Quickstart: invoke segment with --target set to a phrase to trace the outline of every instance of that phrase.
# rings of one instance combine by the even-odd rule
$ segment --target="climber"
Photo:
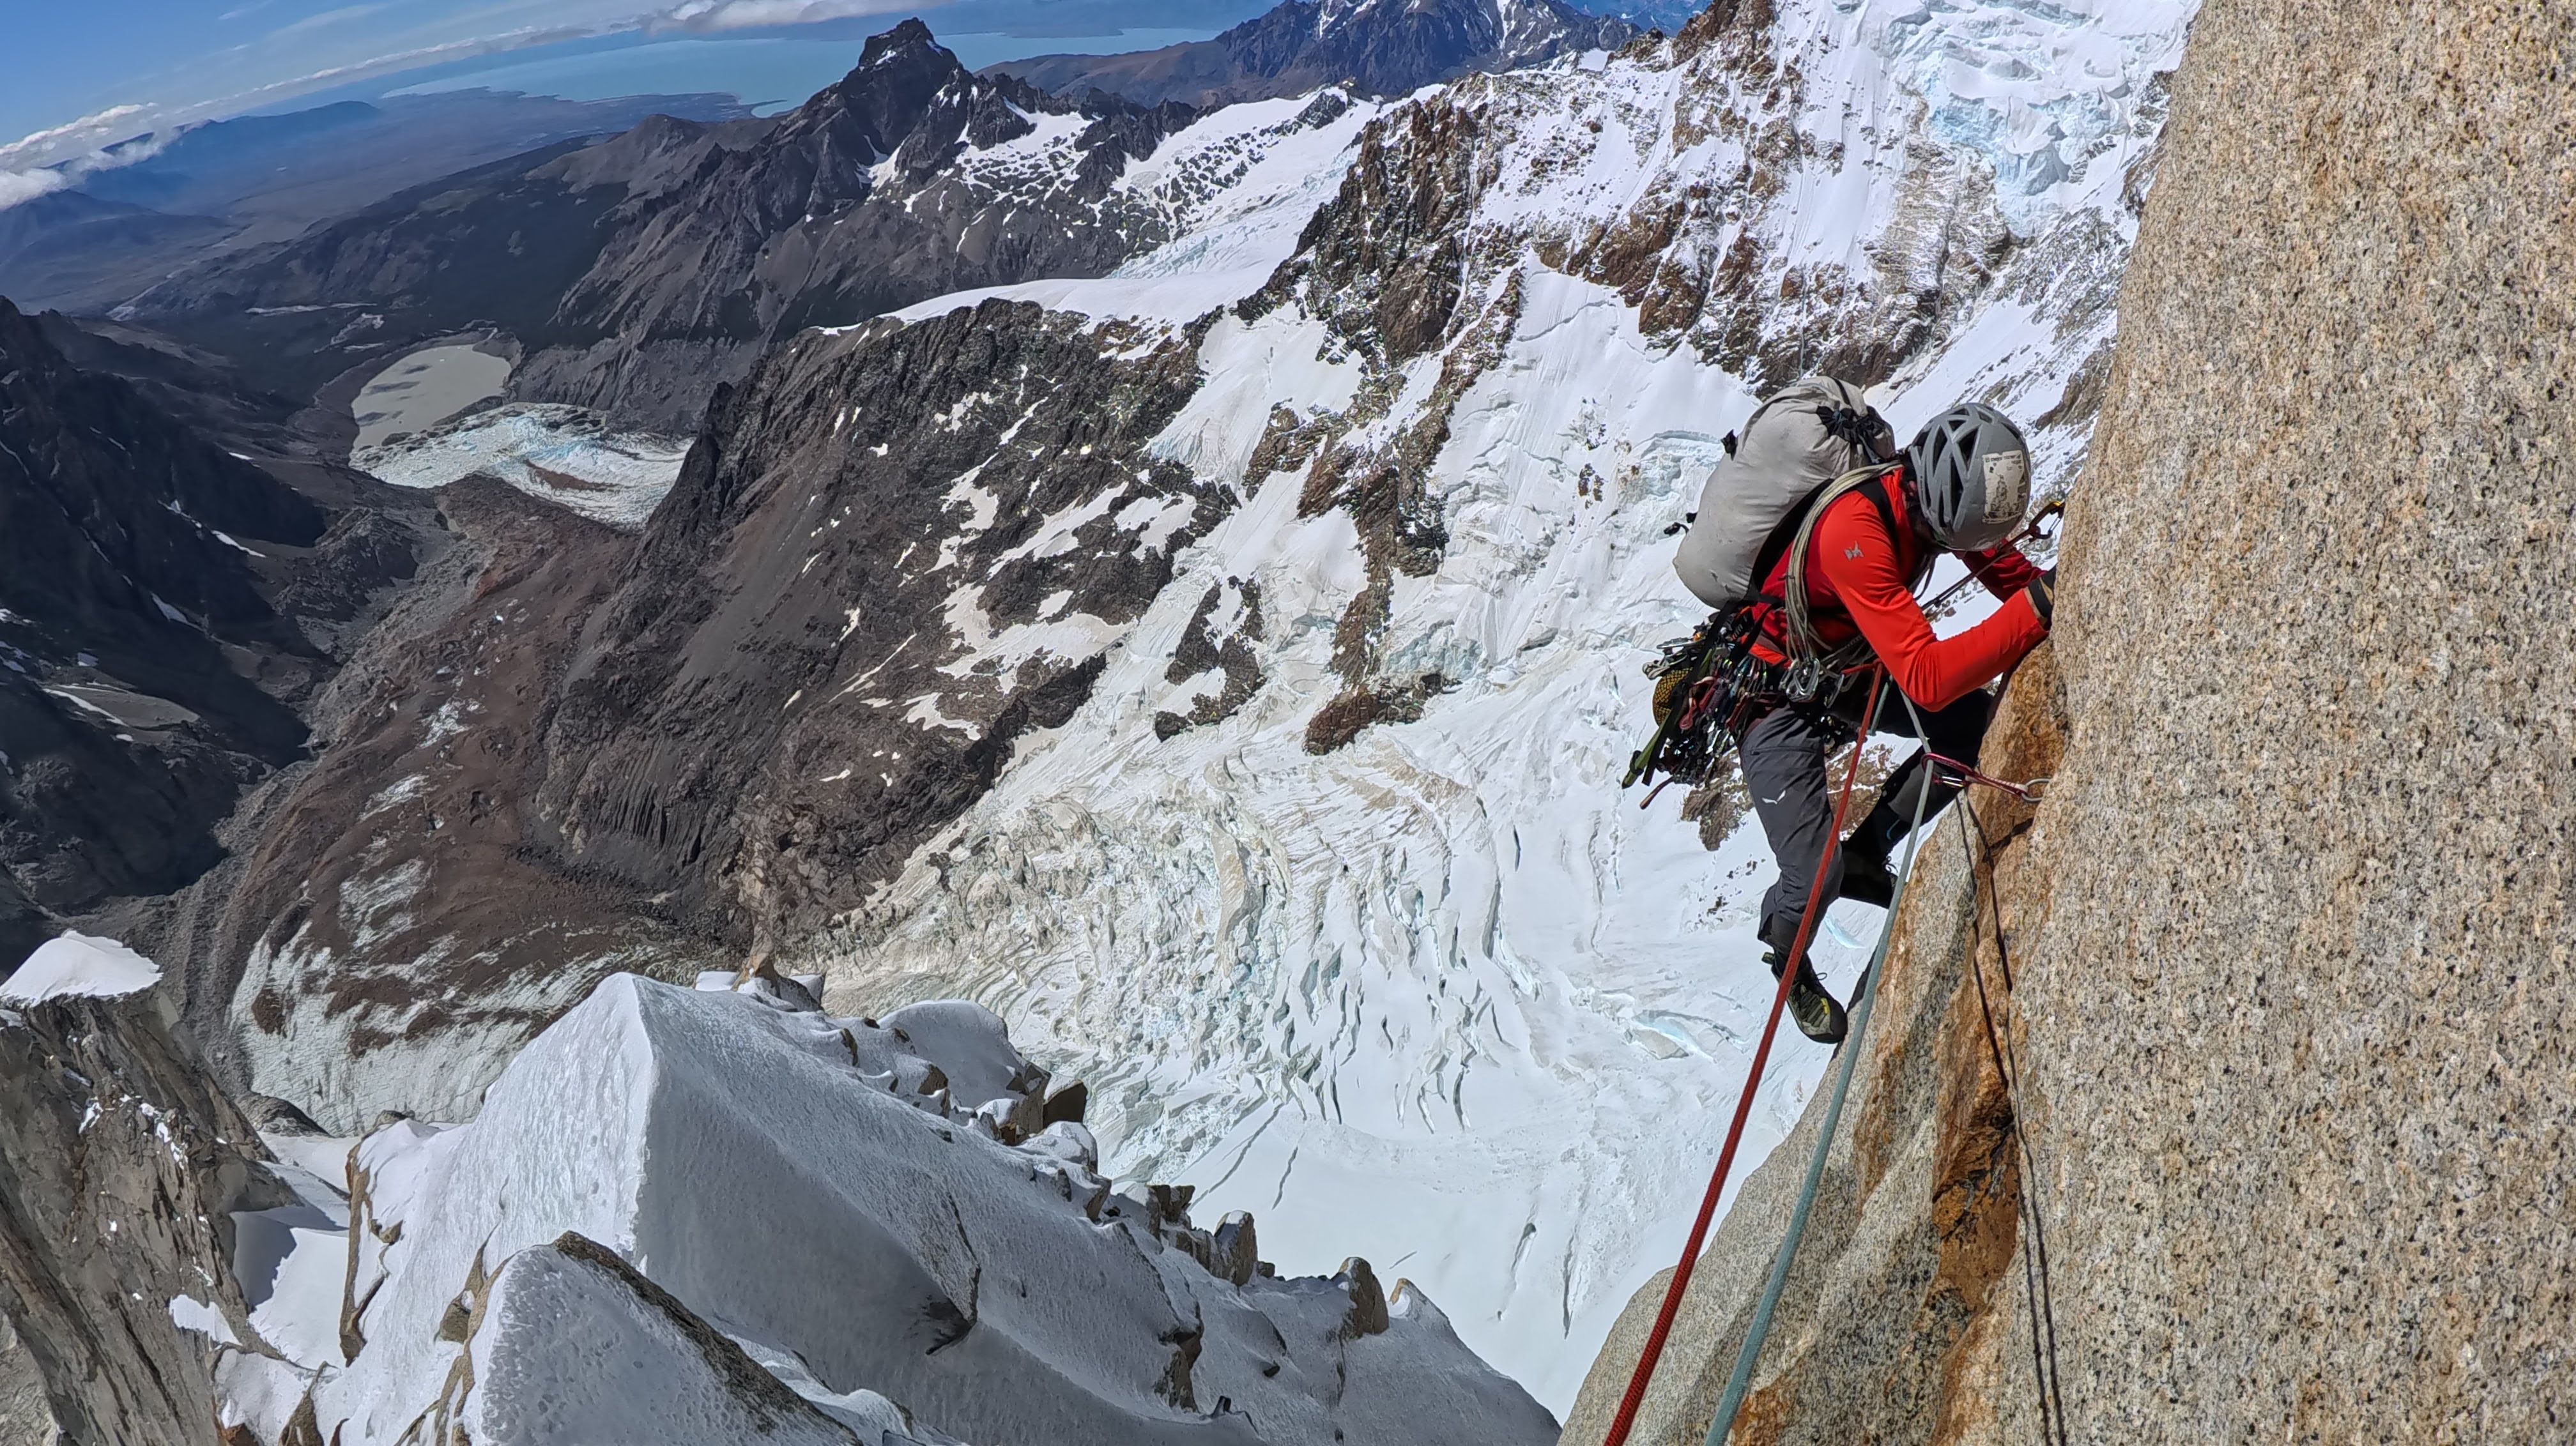
[[[1784,968],[1812,892],[1888,906],[1893,888],[1888,860],[1911,824],[1919,790],[1926,819],[1956,795],[1956,785],[1937,779],[1919,750],[1885,779],[1874,806],[1828,859],[1823,846],[1834,824],[1826,761],[1855,737],[1870,701],[1868,678],[1880,679],[1876,730],[1904,737],[1924,736],[1929,751],[1973,766],[1995,702],[1984,689],[2044,639],[2052,622],[2054,570],[2041,571],[2008,544],[2029,502],[2029,454],[2022,433],[1994,407],[1965,402],[1934,418],[1901,453],[1865,481],[1838,481],[1817,506],[1802,560],[1790,546],[1764,576],[1753,608],[1760,630],[1752,654],[1770,664],[1789,665],[1793,632],[1801,624],[1827,674],[1806,703],[1767,695],[1736,738],[1744,780],[1779,865],[1779,877],[1765,896],[1760,932],[1775,979]],[[2003,605],[1995,614],[1951,638],[1937,638],[1914,592],[1941,553],[1955,554]],[[1790,1009],[1801,1031],[1818,1042],[1836,1043],[1845,1035],[1845,1013],[1801,955]],[[1794,618],[1788,594],[1793,559],[1804,582],[1804,605]]]

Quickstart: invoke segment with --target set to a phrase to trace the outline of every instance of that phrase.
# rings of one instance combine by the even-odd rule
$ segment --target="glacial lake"
[[[467,344],[432,347],[407,355],[367,382],[352,403],[352,414],[359,427],[356,447],[369,448],[395,434],[420,431],[502,391],[512,368],[509,360],[484,353]]]

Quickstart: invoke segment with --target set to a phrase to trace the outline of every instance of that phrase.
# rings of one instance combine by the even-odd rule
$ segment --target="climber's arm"
[[[1993,616],[1949,639],[1937,638],[1899,568],[1896,549],[1875,509],[1865,499],[1854,498],[1830,508],[1817,524],[1813,560],[1897,685],[1920,707],[1943,708],[2002,673],[2046,637],[2047,630],[2029,601],[2008,602]]]

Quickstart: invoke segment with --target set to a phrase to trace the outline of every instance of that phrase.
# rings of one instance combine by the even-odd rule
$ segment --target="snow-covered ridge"
[[[889,989],[975,997],[1091,1081],[1111,1172],[1186,1179],[1219,1204],[1259,1206],[1281,1259],[1311,1268],[1352,1239],[1426,1279],[1471,1343],[1553,1403],[1567,1401],[1620,1304],[1676,1247],[1770,993],[1748,907],[1769,879],[1758,831],[1740,827],[1712,852],[1666,803],[1642,815],[1615,785],[1638,734],[1645,651],[1699,614],[1670,574],[1670,538],[1718,444],[1763,388],[1813,365],[1877,375],[1900,434],[1963,394],[1994,401],[2030,425],[2047,487],[2064,486],[2080,458],[2162,101],[2193,6],[1804,4],[1655,50],[1461,82],[1387,111],[1362,135],[1336,200],[1257,303],[1201,324],[1202,387],[1155,448],[1242,497],[1118,645],[1084,708],[1037,741],[884,899],[813,950],[841,1000]],[[1131,276],[1199,276],[1185,235],[1111,279],[1025,289],[1052,307],[1179,325]],[[1757,1154],[1793,1123],[1823,1055],[1793,1044],[1776,1055],[1754,1130]],[[1878,924],[1872,910],[1836,908],[1821,961],[1845,985]],[[1239,668],[1181,662],[1193,638],[1242,649]],[[1374,726],[1318,732],[1319,710],[1358,700]],[[1427,339],[1387,330],[1429,312]]]
[[[1166,139],[1151,155],[1127,165],[1098,207],[1101,223],[1161,242],[1101,279],[1049,279],[937,297],[892,313],[903,320],[918,320],[997,296],[1104,316],[1138,316],[1179,324],[1249,294],[1294,251],[1299,231],[1337,187],[1360,135],[1387,108],[1329,87],[1310,96],[1240,103],[1216,110]],[[959,168],[968,177],[982,176],[972,155]],[[1055,175],[1070,174],[1071,164],[1060,158]]]
[[[0,1004],[31,1005],[66,997],[110,998],[133,994],[149,988],[161,979],[160,966],[115,940],[66,931],[38,947],[0,983]]]
[[[1091,1138],[1006,1038],[999,1020],[970,1004],[918,1003],[877,1020],[828,1018],[794,981],[714,975],[696,992],[619,975],[539,1037],[500,1077],[475,1121],[448,1128],[401,1120],[347,1145],[346,1191],[248,1221],[244,1237],[276,1242],[246,1291],[267,1346],[225,1353],[226,1416],[275,1441],[298,1415],[343,1446],[425,1439],[506,1442],[728,1440],[966,1442],[1550,1442],[1555,1423],[1518,1388],[1473,1359],[1422,1293],[1352,1260],[1334,1278],[1278,1279],[1257,1258],[1250,1218],[1194,1228],[1186,1190],[1114,1194],[1096,1171]],[[326,1142],[278,1140],[281,1151],[322,1165]]]

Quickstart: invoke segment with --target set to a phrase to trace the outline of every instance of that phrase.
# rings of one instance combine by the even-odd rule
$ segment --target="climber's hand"
[[[2055,572],[2053,567],[2044,571],[2026,587],[2026,591],[2043,627],[2053,627],[2053,599]]]

